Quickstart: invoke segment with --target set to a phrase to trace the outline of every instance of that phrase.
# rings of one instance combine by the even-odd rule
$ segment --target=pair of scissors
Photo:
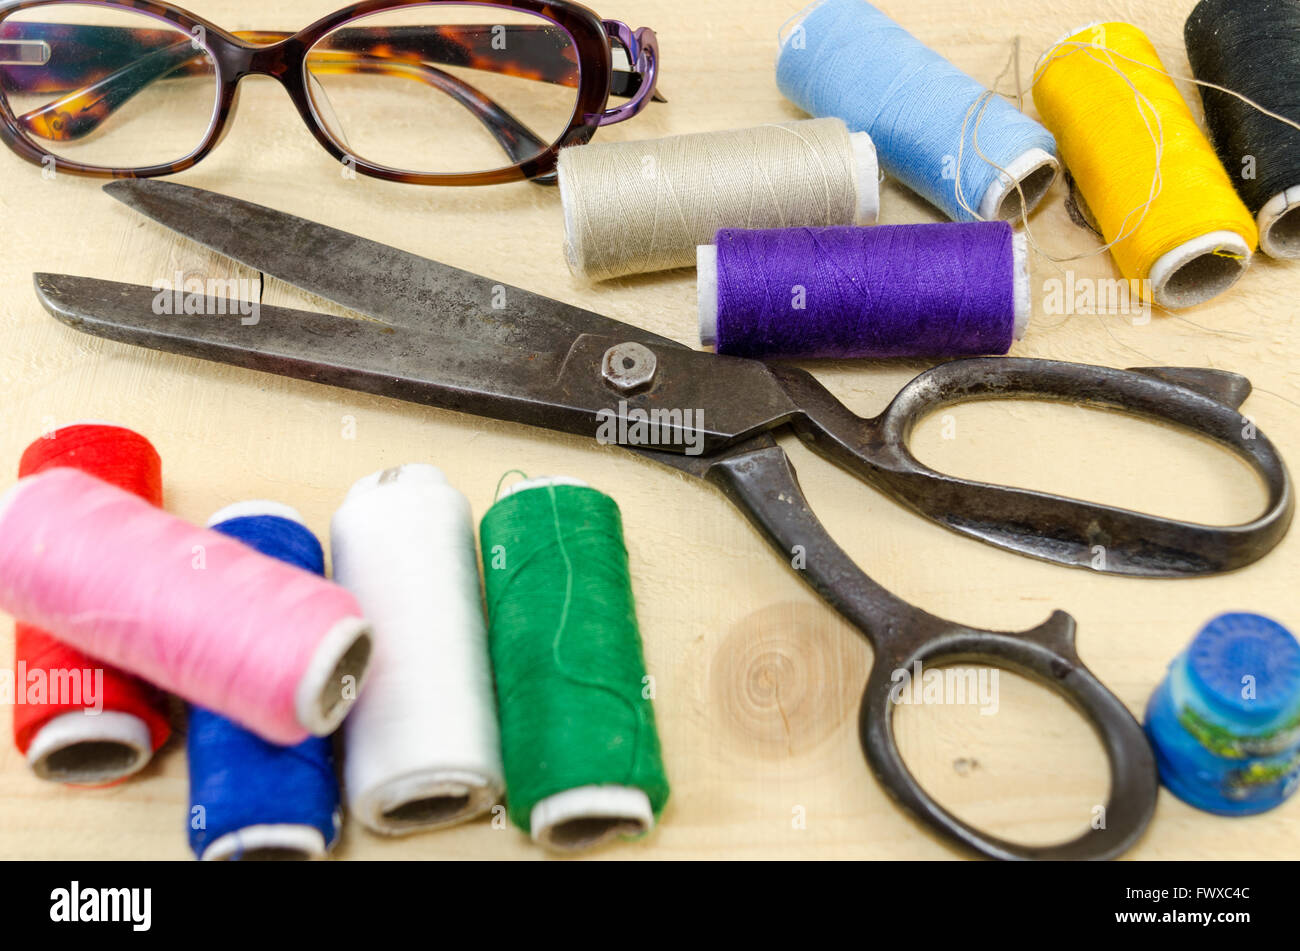
[[[35,274],[36,292],[52,316],[83,332],[140,346],[589,437],[614,423],[637,453],[718,485],[807,583],[870,640],[875,657],[860,709],[860,739],[877,781],[913,816],[948,840],[988,857],[1007,859],[1111,858],[1137,841],[1154,812],[1158,785],[1153,755],[1140,726],[1121,701],[1088,670],[1075,652],[1075,620],[1059,609],[1039,626],[1020,632],[982,630],[935,617],[897,598],[867,576],[835,542],[811,509],[775,433],[789,426],[803,443],[913,510],[959,533],[1008,550],[1064,565],[1153,578],[1203,575],[1242,567],[1269,552],[1289,528],[1294,499],[1286,466],[1267,437],[1245,424],[1238,408],[1251,391],[1246,378],[1222,371],[1184,368],[1115,369],[1035,359],[985,358],[945,362],[918,376],[873,420],[854,415],[803,369],[697,351],[630,325],[313,222],[218,194],[157,180],[119,180],[104,186],[109,194],[157,222],[209,248],[372,319],[368,320],[263,305],[253,325],[238,315],[249,311],[209,298],[201,315],[154,313],[154,288],[57,274]],[[959,819],[929,795],[905,766],[893,733],[892,672],[975,663],[1011,670],[1054,689],[1091,721],[1106,749],[1111,780],[1104,824],[1067,842],[1044,846],[1007,842]],[[1207,526],[1034,491],[957,479],[921,465],[906,444],[916,422],[945,404],[994,398],[1062,399],[1181,425],[1234,451],[1260,476],[1268,492],[1265,512],[1237,526]]]

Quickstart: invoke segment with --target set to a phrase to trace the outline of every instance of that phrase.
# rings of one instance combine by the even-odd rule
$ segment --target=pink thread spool
[[[273,742],[286,746],[333,731],[342,721],[361,687],[371,650],[370,628],[352,595],[337,585],[256,551],[225,535],[189,524],[116,487],[73,469],[60,468],[23,479],[0,498],[0,607],[90,655],[130,671],[183,698],[224,715]]]

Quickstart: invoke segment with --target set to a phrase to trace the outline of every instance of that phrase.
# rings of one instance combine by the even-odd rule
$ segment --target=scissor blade
[[[679,453],[708,453],[785,422],[796,410],[762,363],[725,358],[677,347],[659,347],[656,383],[649,391],[621,396],[604,380],[607,351],[621,339],[582,334],[564,351],[525,352],[473,340],[451,341],[439,336],[358,319],[196,295],[177,307],[171,291],[68,275],[36,274],[37,297],[54,317],[82,332],[130,344],[380,395],[635,446],[660,446]],[[722,398],[720,394],[749,394],[752,398]]]
[[[121,179],[103,186],[106,193],[168,228],[219,253],[352,310],[381,321],[458,341],[467,339],[531,350],[563,350],[581,333],[624,337],[638,342],[678,346],[674,342],[604,316],[302,218],[214,192],[154,179]]]
[[[158,313],[159,292],[148,287],[67,275],[35,274],[36,293],[48,311],[65,324],[89,334],[139,346],[480,415],[590,434],[592,414],[588,408],[556,405],[552,391],[565,354],[535,354],[527,361],[510,360],[510,351],[467,343],[453,346],[436,337],[373,322],[262,304],[254,311],[244,303],[206,297],[197,303],[203,314]]]

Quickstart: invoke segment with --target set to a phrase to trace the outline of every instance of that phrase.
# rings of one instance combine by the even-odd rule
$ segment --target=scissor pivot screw
[[[646,386],[653,380],[657,367],[657,358],[651,350],[639,343],[627,342],[610,347],[605,353],[602,362],[602,375],[609,385],[622,393],[631,393]]]

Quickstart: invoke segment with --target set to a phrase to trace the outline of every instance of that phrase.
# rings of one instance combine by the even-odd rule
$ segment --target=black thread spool
[[[1190,62],[1196,79],[1222,86],[1293,122],[1300,122],[1300,3],[1295,0],[1202,0],[1190,14],[1183,29]],[[1201,85],[1200,90],[1211,137],[1218,154],[1245,204],[1258,218],[1262,251],[1276,258],[1300,258],[1300,130],[1276,119],[1234,96]]]

